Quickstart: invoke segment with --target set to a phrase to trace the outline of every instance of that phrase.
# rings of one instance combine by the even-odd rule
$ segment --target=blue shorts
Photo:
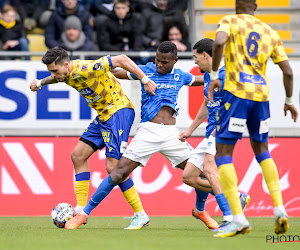
[[[239,98],[227,91],[224,92],[222,100],[222,104],[219,109],[217,117],[217,123],[216,142],[224,144],[235,144],[237,140],[242,138],[242,135],[247,125],[250,139],[259,142],[268,142],[269,123],[270,119],[269,102],[260,102]]]
[[[123,108],[117,112],[105,122],[101,123],[98,116],[91,122],[89,126],[81,136],[80,140],[84,142],[92,147],[94,151],[106,147],[106,151],[105,155],[119,160],[126,148],[131,127],[134,121],[135,113],[133,109]]]

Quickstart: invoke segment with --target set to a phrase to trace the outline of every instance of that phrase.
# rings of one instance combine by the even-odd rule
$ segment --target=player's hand
[[[188,130],[185,131],[181,133],[180,134],[178,139],[183,142],[185,142],[187,138],[189,138],[190,137],[192,133]]]
[[[34,92],[38,91],[40,88],[41,87],[37,87],[37,81],[39,80],[36,79],[32,81],[30,85],[30,90]]]
[[[155,95],[155,91],[157,87],[156,83],[154,81],[150,80],[145,84],[144,83],[144,88],[146,92],[152,95]]]
[[[285,116],[287,115],[287,111],[290,111],[292,116],[292,118],[294,121],[295,122],[297,121],[298,113],[298,112],[295,106],[293,105],[289,105],[285,104],[284,107],[284,112]]]
[[[221,84],[219,79],[216,80],[212,80],[209,85],[208,92],[208,98],[211,103],[215,102],[214,101],[214,91],[216,87],[218,90],[219,93],[220,91]]]
[[[214,138],[216,134],[216,129],[214,129],[211,134]]]

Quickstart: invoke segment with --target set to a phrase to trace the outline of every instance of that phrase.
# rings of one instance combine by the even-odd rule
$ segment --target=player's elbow
[[[129,59],[130,61],[129,57],[124,54],[122,54],[117,56],[116,56],[112,58],[112,62],[114,66],[114,68],[119,67],[121,67],[128,62]]]

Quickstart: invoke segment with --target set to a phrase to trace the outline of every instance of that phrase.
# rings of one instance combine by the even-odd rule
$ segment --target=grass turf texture
[[[118,249],[127,250],[143,249],[141,250],[154,249],[160,250],[173,249],[171,250],[179,249],[183,250],[198,249],[208,250],[213,249],[236,249],[240,250],[249,249],[253,249],[257,250],[262,249],[300,249],[300,242],[280,243],[276,244],[266,243],[266,235],[276,236],[273,230],[274,218],[248,218],[252,228],[252,233],[229,238],[216,238],[212,236],[213,232],[206,228],[202,222],[191,217],[150,217],[151,222],[149,226],[140,230],[123,230],[129,223],[121,217],[90,217],[87,226],[82,226],[76,230],[68,230],[56,228],[53,224],[50,217],[0,217],[0,249],[6,250],[17,249],[81,249],[107,249],[111,250]],[[290,218],[290,229],[286,235],[300,235],[300,218]],[[222,217],[217,217],[216,220],[220,221]]]

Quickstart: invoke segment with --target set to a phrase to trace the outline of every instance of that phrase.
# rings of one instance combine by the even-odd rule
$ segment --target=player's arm
[[[123,68],[124,70],[128,71],[133,74],[144,84],[145,90],[146,91],[152,95],[155,95],[155,90],[157,87],[157,86],[152,80],[148,78],[145,74],[130,58],[125,55],[118,55],[120,56],[115,56],[111,57],[112,64],[114,68],[119,67]]]
[[[207,106],[208,102],[206,98],[205,98],[197,114],[195,119],[187,130],[183,132],[179,135],[179,140],[183,141],[183,142],[192,135],[192,134],[198,127],[207,117],[208,113]]]
[[[36,92],[34,91],[38,91],[41,87],[49,84],[53,84],[58,82],[54,77],[50,76],[47,77],[40,80],[36,79],[31,82],[30,87],[31,91]]]
[[[191,86],[200,86],[204,85],[204,76],[202,75],[197,75],[199,76],[195,76],[195,80]]]
[[[126,70],[121,69],[117,68],[119,69],[114,69],[110,71],[116,78],[121,79],[126,79],[128,80],[129,78]]]
[[[293,92],[293,73],[288,60],[284,60],[286,61],[279,62],[278,64],[281,69],[283,73],[283,78],[286,95],[285,105],[284,106],[284,110],[285,116],[287,115],[287,111],[290,111],[292,116],[292,118],[294,121],[295,122],[297,121],[298,113],[296,108],[293,104],[292,96]]]
[[[210,74],[211,81],[208,90],[208,96],[209,100],[213,103],[214,97],[214,89],[216,88],[220,88],[220,81],[218,80],[219,76],[219,67],[223,54],[224,46],[229,36],[226,32],[222,31],[218,31],[216,35],[216,38],[213,45],[212,56],[212,70]]]

